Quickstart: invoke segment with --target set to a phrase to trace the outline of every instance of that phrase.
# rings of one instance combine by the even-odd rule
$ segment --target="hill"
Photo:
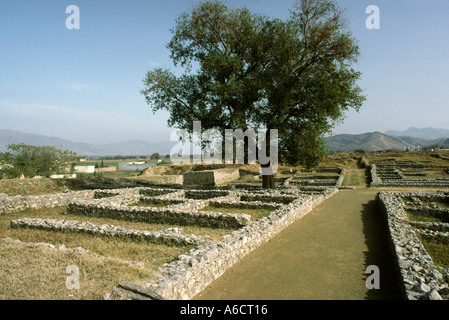
[[[329,137],[326,138],[327,148],[332,152],[342,151],[343,152],[352,152],[356,150],[372,151],[393,150],[415,149],[436,144],[445,147],[449,147],[449,139],[443,138],[430,140],[406,136],[392,136],[377,132],[371,132],[373,133],[353,134],[355,135],[347,134],[341,134]]]
[[[170,152],[170,143],[158,142],[151,143],[138,140],[131,140],[106,144],[102,144],[98,145],[89,143],[75,142],[58,138],[12,130],[0,130],[0,152],[6,152],[6,145],[22,143],[39,146],[43,145],[47,145],[70,150],[75,152],[79,155],[86,156],[105,156],[128,155],[149,155],[156,152],[163,154]]]
[[[139,140],[130,140],[99,145],[87,143],[77,142],[57,138],[11,130],[0,130],[0,152],[5,152],[7,144],[12,144],[23,143],[31,145],[48,145],[60,148],[71,150],[82,156],[103,156],[132,155],[134,156],[147,155],[157,152],[161,154],[168,154],[171,148],[177,142],[147,142]],[[393,136],[378,132],[355,134],[340,134],[326,138],[327,148],[332,152],[342,151],[345,152],[352,152],[356,150],[372,151],[389,150],[405,150],[403,148],[414,149],[436,144],[437,145],[449,148],[449,138],[441,138],[431,140],[407,136]]]
[[[432,140],[442,138],[449,138],[449,130],[445,129],[428,127],[429,128],[418,128],[412,127],[404,131],[390,130],[385,132],[384,134],[392,136],[398,136],[400,137],[405,136]]]

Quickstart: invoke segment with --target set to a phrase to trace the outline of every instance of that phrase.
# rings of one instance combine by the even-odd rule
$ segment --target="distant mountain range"
[[[326,140],[328,150],[334,152],[340,151],[345,152],[351,152],[357,150],[371,151],[392,150],[397,150],[401,151],[407,149],[414,150],[432,145],[437,145],[445,148],[449,148],[449,133],[446,137],[442,137],[435,139],[426,139],[418,137],[408,136],[403,136],[402,133],[398,132],[398,136],[390,135],[378,132],[370,132],[372,133],[354,134],[341,134],[325,138]]]
[[[429,128],[420,129],[416,128],[411,128],[404,131],[397,131],[391,130],[384,133],[379,132],[375,132],[359,134],[340,134],[333,136],[327,137],[326,141],[329,151],[335,152],[339,151],[346,152],[351,152],[357,150],[371,151],[388,150],[399,150],[420,148],[431,145],[438,145],[449,149],[449,130]],[[0,130],[0,152],[5,152],[7,145],[12,144],[23,143],[31,145],[47,145],[70,150],[75,152],[81,156],[88,156],[147,155],[157,152],[161,154],[168,154],[171,148],[177,142],[147,142],[139,140],[131,140],[99,145],[87,143],[75,142],[58,138],[12,130]]]
[[[386,135],[395,136],[405,136],[431,140],[435,139],[444,138],[449,138],[449,130],[447,129],[431,128],[432,127],[424,128],[418,128],[412,127],[404,131],[391,130],[384,132]]]
[[[75,152],[81,156],[105,156],[128,155],[150,155],[153,153],[157,152],[161,154],[169,154],[171,147],[175,142],[171,144],[166,142],[156,142],[152,143],[139,140],[131,140],[106,144],[95,145],[97,144],[75,142],[58,138],[12,130],[0,130],[0,152],[5,152],[7,145],[12,144],[25,143],[25,144],[38,146],[43,145],[53,146],[57,148],[67,149]]]

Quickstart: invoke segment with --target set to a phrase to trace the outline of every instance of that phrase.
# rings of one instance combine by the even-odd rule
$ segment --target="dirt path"
[[[250,253],[202,292],[194,299],[223,300],[303,300],[307,299],[326,300],[335,300],[346,299],[350,300],[375,299],[400,299],[391,257],[388,253],[387,231],[376,201],[377,190],[370,190],[361,183],[359,189],[351,190],[341,190],[334,196],[318,206],[311,212],[284,230],[277,236]],[[380,290],[367,290],[365,269],[370,265],[377,265],[380,270]]]

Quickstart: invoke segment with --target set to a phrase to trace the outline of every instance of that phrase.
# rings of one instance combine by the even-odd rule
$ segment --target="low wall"
[[[312,210],[315,206],[338,192],[338,188],[328,188],[317,194],[305,194],[296,188],[280,188],[273,190],[241,190],[213,189],[207,190],[142,188],[135,188],[104,190],[90,190],[34,197],[16,197],[0,196],[0,208],[5,212],[16,211],[24,209],[67,205],[67,213],[83,214],[88,216],[111,217],[117,219],[126,219],[159,223],[191,224],[201,226],[234,228],[236,230],[225,236],[221,242],[204,241],[184,255],[160,269],[160,274],[155,282],[147,284],[147,288],[164,299],[191,299],[247,254],[279,233],[286,227]],[[112,232],[109,227],[96,226],[88,223],[67,222],[31,219],[15,221],[14,226],[30,227],[65,228],[72,231],[80,227],[82,232],[107,233]],[[210,203],[216,205],[227,204],[231,207],[247,206],[260,207],[267,206],[275,210],[268,215],[255,221],[250,221],[250,216],[245,214],[238,215],[218,212],[199,212],[199,209]],[[147,200],[149,195],[155,200],[167,201],[171,204],[166,208],[157,208],[130,206],[134,201]],[[140,230],[136,232],[118,228],[120,234],[124,236],[146,237]]]
[[[103,167],[97,168],[96,167],[95,172],[113,172],[117,171],[117,167],[113,166],[108,166],[110,167]]]
[[[444,282],[444,277],[435,265],[432,259],[417,236],[415,230],[411,227],[406,213],[404,209],[404,204],[402,197],[420,196],[420,193],[395,192],[379,192],[379,199],[384,212],[386,216],[389,233],[389,239],[391,251],[395,257],[395,265],[400,276],[400,284],[405,298],[411,300],[420,300],[424,299],[437,300],[442,300],[441,294],[449,291],[448,284]]]
[[[96,190],[88,190],[86,191],[76,191],[64,193],[58,193],[39,196],[4,196],[0,198],[0,214],[4,213],[8,213],[15,212],[28,209],[35,209],[56,207],[60,207],[65,206],[70,202],[79,200],[83,200],[92,199]]]
[[[204,171],[194,171],[186,172],[183,176],[183,184],[187,186],[196,185],[213,186],[232,181],[238,179],[240,176],[238,169],[216,169],[218,170]]]
[[[155,177],[158,179],[154,182],[156,183],[165,184],[178,184],[182,185],[184,180],[184,179],[183,175],[153,175],[150,177]]]
[[[290,224],[308,213],[319,203],[338,192],[336,188],[326,190],[325,194],[300,197],[288,205],[283,206],[269,215],[225,236],[225,240],[220,243],[209,243],[193,249],[188,254],[182,255],[162,269],[157,281],[153,283],[148,284],[148,288],[164,299],[175,300],[188,300],[198,294],[233,265],[256,248],[273,237]]]
[[[442,187],[445,188],[449,188],[449,179],[423,179],[411,180],[407,179],[405,175],[399,170],[395,170],[396,174],[398,175],[399,179],[382,179],[381,174],[377,173],[378,169],[375,164],[371,164],[370,167],[371,182],[370,185],[372,187],[405,187],[428,188],[438,188]]]
[[[75,172],[80,173],[94,173],[95,171],[95,166],[75,166],[74,169]]]
[[[132,164],[125,162],[120,162],[117,169],[125,171],[130,171],[143,170],[149,167],[151,167],[157,165],[156,163],[152,163],[136,164]]]
[[[103,217],[124,220],[139,221],[141,222],[167,224],[188,225],[215,228],[228,228],[237,229],[247,224],[250,220],[250,216],[245,214],[236,214],[209,212],[200,212],[194,209],[189,210],[183,209],[175,209],[148,207],[108,205],[95,204],[91,201],[87,202],[83,201],[78,201],[67,204],[67,214],[80,214],[92,217]]]
[[[87,222],[72,221],[52,219],[41,219],[21,218],[23,219],[13,220],[10,223],[11,228],[25,228],[49,230],[58,231],[84,233],[112,237],[128,238],[136,240],[147,241],[153,243],[182,246],[197,245],[204,241],[199,237],[192,235],[188,236],[183,234],[183,230],[179,228],[173,228],[156,231],[150,231],[136,230],[110,225],[97,225]]]

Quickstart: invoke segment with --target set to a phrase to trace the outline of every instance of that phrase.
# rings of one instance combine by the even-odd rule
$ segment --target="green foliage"
[[[68,150],[63,150],[50,146],[33,146],[20,143],[22,144],[12,144],[7,146],[8,153],[0,153],[0,176],[7,178],[18,178],[23,175],[28,178],[33,177],[37,175],[47,177],[51,175],[67,171],[67,166],[70,172],[73,172],[74,163],[77,158],[76,153]]]
[[[161,158],[160,154],[156,152],[157,153],[153,153],[150,157],[150,159],[155,160],[157,160]]]
[[[326,152],[323,136],[343,119],[345,111],[351,108],[358,110],[365,98],[356,83],[362,75],[351,67],[359,55],[357,43],[348,30],[342,12],[334,2],[329,0],[301,0],[291,11],[290,17],[284,21],[252,13],[247,8],[231,9],[218,1],[202,1],[190,13],[180,14],[172,31],[173,37],[167,46],[174,64],[185,68],[186,72],[178,77],[168,70],[158,68],[148,71],[144,80],[145,87],[141,92],[153,111],[167,110],[170,115],[167,125],[191,132],[193,121],[201,121],[202,130],[214,128],[222,130],[229,129],[278,129],[280,160],[292,165],[314,166],[323,158]]]

